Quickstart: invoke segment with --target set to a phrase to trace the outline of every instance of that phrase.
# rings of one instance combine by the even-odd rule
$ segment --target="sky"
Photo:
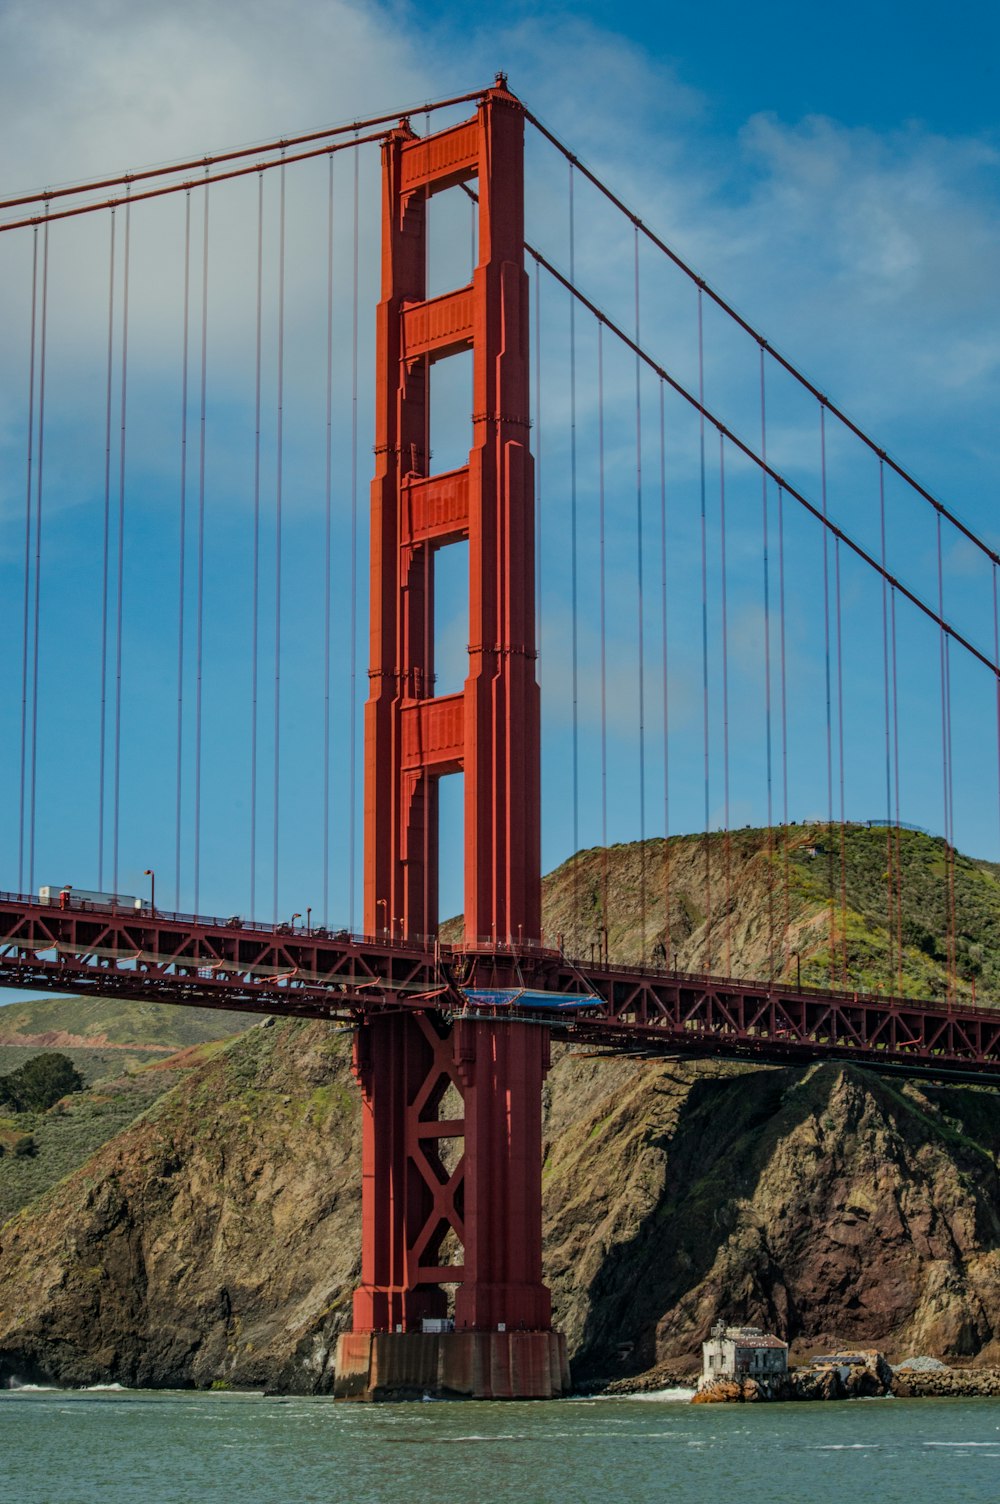
[[[753,324],[996,548],[1000,364],[1000,89],[1000,12],[988,4],[839,6],[836,12],[788,4],[503,6],[474,17],[460,4],[234,3],[0,3],[0,194],[13,193],[288,135],[392,109],[418,109],[421,102],[476,88],[503,69],[516,93]],[[42,658],[53,685],[41,711],[39,849],[35,879],[94,887],[93,630],[71,615],[77,580],[95,581],[94,530],[104,438],[101,324],[106,270],[96,228],[53,254],[51,406]],[[179,220],[136,218],[134,253],[157,271],[133,289],[133,318],[150,343],[132,350],[130,484],[147,505],[129,510],[131,658],[126,660],[125,810],[119,889],[139,888],[152,865],[173,897],[171,730],[155,709],[171,697],[170,596],[158,568],[177,479],[166,460],[149,459],[166,433],[175,448]],[[232,195],[232,220],[213,220],[213,295],[209,453],[209,582],[218,588],[206,625],[218,677],[208,681],[201,911],[248,911],[244,801],[216,820],[245,771],[239,739],[247,686],[227,668],[245,642],[247,441],[251,198]],[[552,554],[542,601],[542,685],[546,714],[544,866],[600,838],[597,656],[595,331],[579,325],[577,413],[583,624],[579,631],[582,815],[560,801],[570,748],[572,638],[564,539],[570,454],[565,309],[547,285],[541,306],[544,545]],[[324,224],[288,179],[301,234],[289,263],[290,384],[299,403],[289,429],[283,759],[288,779],[278,892],[271,892],[262,853],[257,911],[319,910],[317,724],[307,707],[317,694],[316,602],[302,609],[315,551],[319,351],[315,254]],[[762,820],[760,670],[762,627],[754,476],[730,470],[733,700],[727,711],[713,689],[710,824]],[[869,748],[881,713],[880,594],[844,559],[845,662],[857,668],[845,713],[848,815],[870,818],[884,808],[884,755]],[[0,245],[9,367],[0,387],[0,562],[16,585],[22,542],[26,253]],[[995,763],[983,681],[954,668],[956,771],[955,841],[978,854],[1000,858]],[[632,613],[629,414],[631,365],[607,351],[611,617]],[[613,752],[630,771],[611,783],[608,838],[636,837],[634,633],[641,622],[651,656],[658,632],[655,591],[632,629],[612,621]],[[912,669],[912,720],[928,724],[914,749],[902,819],[942,829],[933,674],[919,687],[939,644],[902,622],[901,670]],[[624,323],[629,318],[631,240],[578,184],[576,267],[589,294]],[[701,828],[697,632],[674,661],[672,829]],[[690,301],[643,250],[644,336],[689,384],[695,384]],[[754,430],[754,356],[706,320],[707,391],[741,433]],[[558,266],[568,266],[564,162],[529,150],[529,228]],[[871,469],[831,435],[831,509],[877,550]],[[775,384],[770,445],[786,471],[817,491],[813,419]],[[822,644],[806,642],[805,618],[822,585],[816,550],[789,585],[789,665],[809,694],[822,678]],[[792,815],[821,815],[826,808],[821,685],[813,729],[792,735]],[[888,498],[903,570],[928,599],[936,589],[932,539],[900,493]],[[991,639],[989,579],[949,540],[957,580],[948,605],[977,643]],[[697,535],[672,522],[674,640],[696,613]],[[718,742],[725,713],[752,718],[753,758],[735,754],[731,789],[720,786]],[[351,673],[334,664],[334,759],[346,775]],[[670,485],[696,490],[697,434],[669,409],[678,439]],[[643,378],[643,466],[656,470],[656,383]],[[332,861],[358,866],[360,833],[336,810]],[[659,833],[662,750],[651,749],[644,833]],[[5,787],[16,787],[20,703],[7,699]],[[344,923],[357,907],[341,877],[329,878],[328,917]],[[370,151],[359,188],[362,222],[372,224],[378,197]],[[462,622],[443,621],[442,658],[460,675]],[[337,532],[337,602],[350,591],[346,537]],[[176,894],[183,909],[195,902],[188,849]],[[364,623],[353,676],[355,707],[364,693]],[[362,256],[361,295],[374,303],[374,258]],[[71,672],[60,650],[76,634],[85,669]],[[16,593],[8,585],[7,641],[20,631]],[[261,793],[260,848],[270,850],[270,816]],[[17,887],[16,852],[0,871],[0,886]],[[370,440],[362,432],[360,497],[365,497]],[[444,912],[461,904],[454,876],[445,880]],[[336,311],[337,340],[349,338],[346,302]],[[714,572],[719,571],[716,522],[708,523]],[[710,651],[717,671],[722,640],[713,622]],[[191,798],[191,750],[185,743],[185,799]],[[350,195],[350,169],[337,165],[339,189]],[[362,328],[361,383],[371,366]],[[663,711],[651,684],[649,720]],[[455,847],[454,795],[446,838]],[[465,231],[443,239],[451,256]]]

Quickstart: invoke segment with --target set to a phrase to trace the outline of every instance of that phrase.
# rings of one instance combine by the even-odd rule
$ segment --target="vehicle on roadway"
[[[79,888],[68,885],[46,885],[39,888],[39,903],[53,906],[107,910],[149,910],[149,902],[133,895],[119,894]]]

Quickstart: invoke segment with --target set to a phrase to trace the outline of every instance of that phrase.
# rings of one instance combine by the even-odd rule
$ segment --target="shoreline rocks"
[[[1000,1398],[1000,1369],[992,1368],[968,1369],[944,1369],[919,1371],[901,1368],[894,1370],[890,1393],[899,1398],[940,1398],[944,1397],[967,1398],[981,1397]]]

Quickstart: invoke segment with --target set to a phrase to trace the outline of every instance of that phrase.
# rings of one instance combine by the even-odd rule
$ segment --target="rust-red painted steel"
[[[471,120],[421,139],[403,124],[383,145],[382,295],[377,317],[376,469],[371,496],[371,685],[365,720],[365,925],[370,934],[433,934],[438,922],[438,781],[443,774],[465,773],[465,936],[531,941],[540,936],[540,728],[535,666],[533,477],[528,441],[528,286],[523,264],[523,113],[502,85],[489,93]],[[541,1277],[541,1087],[547,1064],[548,1036],[527,1023],[450,1021],[441,1012],[373,1017],[358,1032],[354,1066],[363,1091],[363,1277],[354,1302],[354,1331],[418,1330],[423,1318],[448,1314],[442,1283],[456,1283],[455,1319],[458,1330],[549,1330],[552,1307]],[[469,285],[429,299],[426,293],[426,208],[430,195],[478,177],[478,259]],[[434,552],[462,538],[469,541],[469,667],[461,693],[434,696]],[[467,465],[441,475],[431,473],[428,435],[430,375],[435,362],[471,349],[473,361],[472,443]],[[462,1117],[441,1122],[437,1113],[449,1085],[463,1102]],[[464,1140],[460,1158],[446,1172],[438,1152],[442,1139]]]
[[[602,1006],[570,1019],[534,1011],[523,1028],[617,1050],[733,1056],[760,1061],[836,1058],[900,1068],[954,1070],[1000,1079],[1000,1008],[838,992],[569,960],[545,949],[440,946],[240,924],[187,916],[49,906],[17,894],[0,894],[0,985],[44,991],[101,995],[324,1019],[337,1017],[356,1025],[428,1011],[475,1028],[484,1021],[463,1017],[462,987],[526,986],[560,993],[592,992]],[[490,1022],[509,1022],[510,1010],[498,1010]]]
[[[407,111],[395,110],[387,113],[316,131],[219,153],[215,153],[166,165],[94,180],[88,180],[54,189],[44,189],[26,195],[0,200],[0,211],[35,203],[49,203],[55,200],[148,180],[167,177],[182,172],[207,169],[220,163],[287,152],[290,148],[347,134],[355,134],[392,123],[407,115]],[[485,91],[479,90],[411,107],[410,113],[426,114],[480,99]]]
[[[382,298],[377,315],[376,469],[371,500],[370,687],[365,729],[365,927],[371,933],[428,934],[437,924],[437,788],[440,775],[465,772],[465,923],[467,936],[530,942],[540,935],[540,740],[538,691],[535,679],[533,476],[529,449],[528,296],[523,261],[523,115],[518,102],[501,87],[490,92],[473,120],[421,139],[403,126],[383,146]],[[474,177],[479,177],[478,261],[470,286],[426,299],[425,217],[429,195]],[[467,537],[470,555],[469,672],[461,695],[434,698],[433,558],[436,548]],[[467,466],[436,476],[429,473],[427,400],[433,362],[469,348],[473,356],[472,446]]]
[[[841,410],[714,289],[637,215],[578,157],[573,153],[536,117],[526,108],[524,117],[648,240],[663,254],[801,386],[885,464],[996,565],[1000,565],[1000,556],[920,483]]]
[[[21,896],[0,893],[0,985],[59,992],[115,996],[208,1007],[353,1020],[359,1006],[376,1009],[410,995],[423,996],[438,987],[434,953],[423,947],[347,936],[236,922],[86,905],[62,908]]]

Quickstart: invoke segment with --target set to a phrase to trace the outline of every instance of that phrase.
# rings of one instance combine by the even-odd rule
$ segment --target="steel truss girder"
[[[640,1043],[663,1051],[769,1060],[836,1058],[899,1066],[957,1068],[981,1076],[1000,1075],[1000,1010],[671,973],[573,963],[554,951],[439,946],[433,949],[378,938],[312,933],[131,910],[113,913],[80,906],[59,909],[22,895],[0,893],[0,985],[43,991],[113,996],[291,1016],[359,1020],[389,1011],[440,1009],[462,1011],[460,986],[530,986],[557,993],[592,991],[602,1007],[571,1018],[548,1018],[559,1036],[628,1051]]]

